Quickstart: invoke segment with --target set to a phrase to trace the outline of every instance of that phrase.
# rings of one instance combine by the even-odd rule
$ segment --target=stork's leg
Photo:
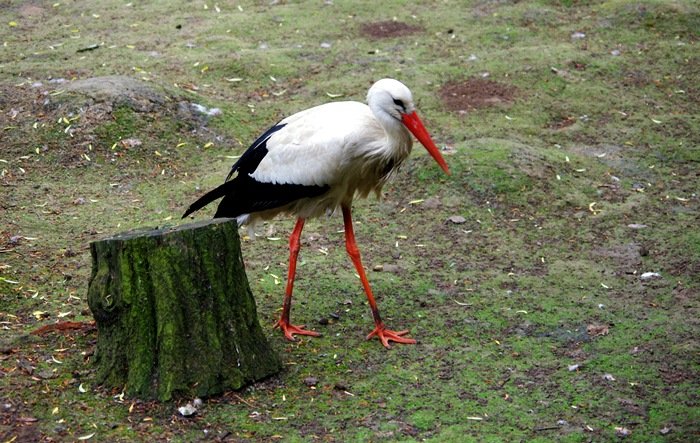
[[[385,347],[390,348],[389,341],[406,344],[415,344],[417,340],[402,337],[408,333],[408,330],[398,331],[393,331],[386,328],[380,316],[378,308],[362,264],[360,254],[355,240],[350,207],[343,205],[342,209],[344,221],[346,244],[347,251],[360,277],[365,292],[367,296],[375,324],[375,328],[367,337],[368,340],[375,336],[377,336]]]
[[[293,334],[303,335],[318,336],[322,335],[314,331],[305,330],[303,325],[296,326],[290,323],[290,315],[292,295],[298,254],[300,249],[300,238],[305,220],[304,218],[298,218],[294,229],[290,237],[290,253],[287,283],[282,312],[280,320],[274,326],[281,329],[288,340],[294,341]]]

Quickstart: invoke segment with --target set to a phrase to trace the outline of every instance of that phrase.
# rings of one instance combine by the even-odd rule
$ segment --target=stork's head
[[[368,104],[375,114],[379,112],[399,121],[414,135],[446,173],[450,174],[447,164],[437,148],[416,112],[411,91],[402,83],[396,80],[387,78],[375,82],[368,92],[367,99]]]

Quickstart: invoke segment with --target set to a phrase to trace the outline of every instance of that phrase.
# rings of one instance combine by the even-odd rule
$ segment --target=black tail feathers
[[[192,213],[202,208],[207,205],[213,201],[225,196],[225,195],[233,193],[234,181],[227,181],[216,188],[210,191],[193,203],[190,206],[182,216],[183,219]]]

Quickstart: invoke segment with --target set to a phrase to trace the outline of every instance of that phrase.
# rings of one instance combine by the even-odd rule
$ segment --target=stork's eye
[[[398,99],[394,99],[393,102],[395,105],[399,107],[405,112],[405,107],[404,103],[400,100]]]

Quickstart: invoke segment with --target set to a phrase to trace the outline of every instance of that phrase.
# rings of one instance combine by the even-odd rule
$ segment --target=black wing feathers
[[[269,129],[254,142],[234,164],[224,183],[206,194],[193,203],[184,214],[183,218],[205,206],[215,200],[224,197],[218,207],[214,217],[236,217],[240,215],[281,207],[302,198],[316,197],[328,191],[329,186],[320,186],[293,184],[283,184],[258,182],[249,175],[255,171],[262,160],[268,154],[267,142],[274,133],[283,128],[286,124],[277,124]],[[232,179],[230,178],[237,172],[239,173]]]
[[[206,194],[190,205],[190,206],[183,215],[182,218],[186,217],[192,213],[202,208],[210,203],[215,200],[225,196],[234,190],[235,186],[235,181],[230,181],[224,183],[216,188],[210,191]]]
[[[268,151],[266,145],[268,140],[274,133],[283,128],[287,124],[277,124],[269,129],[257,139],[255,141],[233,165],[226,179],[227,182],[237,170],[241,173],[249,174],[253,173]]]
[[[242,214],[252,213],[281,207],[300,199],[319,196],[328,190],[329,186],[314,186],[291,184],[261,183],[248,176],[239,176],[227,183],[235,184],[234,192],[226,193],[220,203],[214,216],[215,218],[224,217],[236,217]]]

